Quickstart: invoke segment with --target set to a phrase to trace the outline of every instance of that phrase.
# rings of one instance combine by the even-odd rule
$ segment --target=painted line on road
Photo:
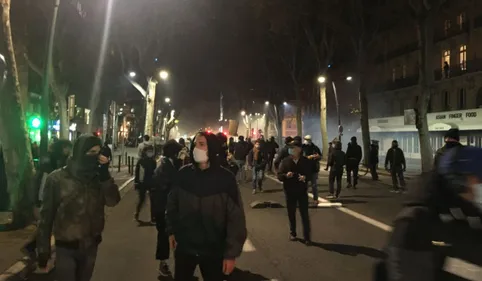
[[[256,249],[252,243],[249,239],[246,239],[245,243],[244,243],[242,251],[245,252],[255,252],[256,250]]]
[[[121,191],[126,187],[133,181],[134,181],[135,177],[132,177],[130,178],[126,181],[119,187],[119,191]]]
[[[472,281],[482,281],[482,267],[473,264],[460,259],[448,257],[444,265],[444,271],[448,272]],[[345,207],[338,207],[336,209],[346,214],[358,219],[387,232],[392,232],[392,227],[388,225],[364,215],[354,211]],[[323,204],[331,203],[330,201],[323,198],[318,198],[318,201]],[[278,183],[283,183],[277,179],[273,177],[268,175],[266,177]],[[309,193],[307,194],[313,199],[313,194]]]

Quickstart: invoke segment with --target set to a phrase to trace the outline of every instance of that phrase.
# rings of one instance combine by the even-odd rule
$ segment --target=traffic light
[[[35,129],[39,129],[41,127],[42,123],[41,119],[38,117],[36,116],[34,116],[30,118],[29,123],[29,127]]]

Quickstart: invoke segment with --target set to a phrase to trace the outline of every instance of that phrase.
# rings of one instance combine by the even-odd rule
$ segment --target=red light
[[[211,134],[211,131],[209,130],[206,132],[209,134]]]
[[[227,136],[227,133],[226,132],[222,133],[226,136]]]

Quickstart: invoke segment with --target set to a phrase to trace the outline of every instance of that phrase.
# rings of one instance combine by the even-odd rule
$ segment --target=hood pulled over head
[[[194,138],[191,143],[190,151],[190,155],[191,159],[195,159],[194,154],[194,149],[196,146],[196,140],[199,136],[203,136],[206,138],[208,149],[207,156],[208,154],[208,160],[210,164],[211,167],[218,166],[219,166],[218,155],[221,150],[221,147],[220,147],[218,138],[213,134],[205,132],[198,132]],[[199,164],[194,161],[193,164],[197,166]]]

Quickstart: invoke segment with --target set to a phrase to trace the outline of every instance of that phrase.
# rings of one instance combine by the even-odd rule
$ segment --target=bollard
[[[131,173],[131,167],[130,162],[131,162],[130,158],[132,157],[128,156],[127,158],[128,172],[129,173]]]
[[[131,157],[131,162],[132,160],[131,165],[132,168],[131,169],[131,175],[135,174],[134,173],[135,165],[134,157]]]
[[[128,165],[129,164],[128,159],[128,154],[129,153],[125,152],[125,164]]]
[[[118,172],[120,172],[121,168],[122,155],[119,155],[118,158]]]

